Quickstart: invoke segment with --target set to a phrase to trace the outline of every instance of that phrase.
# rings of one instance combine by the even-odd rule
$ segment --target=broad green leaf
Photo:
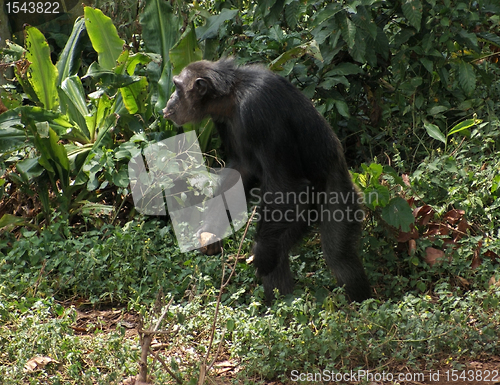
[[[142,35],[146,48],[148,52],[153,52],[162,56],[165,61],[170,50],[175,44],[179,37],[179,30],[182,25],[182,19],[178,15],[174,15],[171,5],[167,2],[163,0],[150,0],[145,3],[144,11],[140,14],[140,23],[142,27]]]
[[[482,122],[482,120],[478,119],[468,119],[454,126],[447,135],[448,136],[455,134],[464,130],[467,130],[472,127]]]
[[[430,60],[426,58],[421,58],[420,61],[423,65],[426,70],[430,73],[432,74],[433,72],[433,62]]]
[[[440,114],[442,112],[449,110],[449,108],[444,106],[434,106],[428,110],[428,113],[433,116]]]
[[[396,170],[395,170],[390,166],[387,165],[383,167],[383,171],[386,175],[391,177],[393,178],[395,182],[404,187],[406,184],[403,179]]]
[[[117,31],[110,18],[104,15],[99,9],[95,9],[91,7],[84,7],[85,25],[93,47],[98,54],[98,62],[102,68],[110,70],[116,66],[116,61],[123,50],[125,42],[119,38]]]
[[[39,176],[43,173],[44,169],[39,163],[39,158],[29,158],[20,161],[16,163],[16,169],[19,173],[24,181],[28,182],[34,178]]]
[[[116,89],[127,86],[135,82],[140,81],[141,77],[133,75],[132,77],[127,74],[118,74],[111,70],[106,69],[101,67],[98,63],[95,62],[90,65],[86,75],[82,79],[89,77],[96,80],[100,81],[102,86],[107,88]]]
[[[349,51],[353,58],[358,62],[363,63],[366,59],[372,65],[376,65],[373,63],[371,63],[370,58],[365,54],[367,53],[366,48],[366,33],[360,29],[356,29],[355,39],[355,43],[353,47],[349,49]],[[374,57],[375,62],[377,57]]]
[[[147,101],[148,95],[148,82],[146,77],[142,77],[140,81],[132,84],[126,87],[120,88],[120,90],[125,106],[130,114],[143,113],[146,108]]]
[[[173,74],[172,67],[173,66],[169,65],[164,67],[162,74],[158,82],[158,99],[154,107],[157,112],[161,114],[161,110],[165,107],[172,91],[173,85],[173,80],[172,82]]]
[[[171,63],[173,67],[173,73],[176,74],[180,73],[181,70],[191,62],[197,61],[202,59],[202,52],[198,45],[195,30],[193,25],[189,25],[186,30],[181,37],[179,41],[170,51],[169,56]]]
[[[448,87],[450,78],[449,71],[444,67],[440,67],[442,68],[437,68],[437,73],[438,71],[440,81],[442,82],[444,87]]]
[[[53,65],[50,56],[50,48],[42,33],[35,27],[28,26],[26,29],[26,59],[31,63],[28,70],[28,79],[40,103],[48,110],[56,110],[58,103],[58,98],[56,84],[58,76],[57,68]]]
[[[433,124],[426,121],[424,121],[424,126],[428,134],[433,138],[440,141],[445,144],[446,144],[446,139],[442,132],[440,131],[439,127]]]
[[[334,69],[330,71],[324,76],[327,77],[337,75],[344,75],[363,74],[364,72],[359,66],[353,63],[352,63],[342,62],[344,63],[340,63],[333,68]]]
[[[369,14],[364,6],[359,5],[357,8],[357,13],[352,14],[351,18],[354,24],[366,32],[368,32],[372,39],[375,40],[377,37],[377,25],[373,21],[370,14]]]
[[[82,167],[88,154],[93,147],[94,143],[90,143],[83,145],[75,145],[71,143],[65,144],[65,146],[70,164],[70,169],[73,174],[78,174]],[[75,181],[73,184],[77,184]]]
[[[26,132],[24,129],[19,116],[18,107],[0,114],[0,153],[8,153],[24,147],[28,142],[28,137]]]
[[[1,127],[1,121],[0,123],[0,154],[8,153],[19,149],[25,147],[28,143],[26,134],[24,130],[11,127],[5,128]]]
[[[93,135],[88,129],[85,118],[89,113],[87,108],[85,92],[80,79],[76,76],[72,76],[63,80],[60,88],[61,110],[66,113],[71,120],[77,124],[76,130],[80,130],[83,137],[87,139],[84,143],[91,141]]]
[[[456,159],[453,157],[451,156],[447,158],[442,162],[441,161],[441,165],[445,171],[449,172],[451,174],[456,174],[460,171],[458,171]]]
[[[389,204],[382,209],[382,218],[390,225],[405,232],[410,231],[410,224],[414,223],[414,217],[411,209],[407,201],[400,197],[394,197],[389,203]]]
[[[459,62],[458,71],[458,78],[460,86],[465,93],[469,95],[474,91],[476,83],[476,77],[473,66],[469,63],[468,63],[463,60]]]
[[[200,123],[201,127],[198,131],[199,134],[198,139],[200,146],[201,151],[204,153],[210,151],[210,146],[209,148],[210,143],[209,142],[212,136],[212,132],[214,131],[215,127],[213,122],[211,118],[207,120],[206,119]]]
[[[401,7],[404,15],[408,20],[413,27],[418,31],[420,31],[423,11],[423,8],[420,0],[407,0],[403,2]]]
[[[477,51],[477,52],[481,52],[478,46],[478,41],[477,36],[476,34],[472,32],[468,32],[463,29],[462,28],[458,35],[464,39],[465,43],[468,47]]]
[[[111,147],[111,133],[112,129],[116,126],[116,124],[118,117],[116,114],[112,114],[107,116],[102,123],[102,125],[99,129],[97,137],[93,147],[93,149],[101,148],[103,145],[107,147]]]
[[[232,332],[235,328],[235,321],[232,319],[228,319],[226,322],[226,327],[229,332]]]
[[[500,188],[500,175],[496,175],[493,179],[492,182],[491,193],[497,195],[495,194]]]
[[[479,35],[481,38],[496,46],[500,48],[500,36],[496,35],[495,33],[487,32],[483,32],[479,33]]]
[[[171,5],[167,2],[163,0],[150,0],[146,2],[144,10],[140,17],[140,21],[142,28],[142,35],[147,51],[159,54],[163,58],[161,74],[157,87],[153,87],[153,92],[156,91],[157,95],[153,95],[152,99],[158,98],[154,107],[155,111],[160,112],[165,106],[170,95],[173,86],[172,79],[172,67],[169,58],[169,53],[171,49],[179,39],[181,25],[182,27],[183,19],[174,14]]]
[[[398,49],[412,37],[416,34],[415,30],[411,28],[406,28],[398,32],[394,39],[394,44],[393,42],[394,47]],[[403,53],[405,52],[401,52],[399,53]]]
[[[298,23],[299,19],[301,15],[301,3],[297,0],[295,0],[286,6],[285,11],[285,17],[288,27],[292,29],[296,27]]]
[[[61,170],[69,171],[70,167],[66,150],[63,144],[59,143],[59,138],[53,129],[49,126],[48,122],[41,122],[36,124],[39,142],[43,145],[37,147],[41,154],[41,158],[40,163],[44,160],[51,160],[53,161],[63,169]]]
[[[372,178],[375,182],[375,184],[378,184],[378,178],[381,176],[384,169],[382,165],[378,163],[370,163],[370,164],[366,170],[366,171],[370,173]]]
[[[319,26],[313,29],[311,32],[312,37],[316,40],[319,45],[323,44],[327,38],[331,35],[332,35],[332,29],[329,24],[334,24],[336,20],[332,19],[330,23],[326,23]],[[342,34],[341,33],[339,29],[336,33],[337,39],[336,41],[334,37],[330,40],[335,40],[335,44],[338,39],[338,36]],[[335,45],[332,44],[333,48]]]
[[[3,187],[5,185],[6,181],[5,177],[4,179],[0,179],[0,199],[2,199],[4,195],[5,191]]]
[[[424,96],[422,94],[418,94],[414,100],[414,104],[418,111],[421,108],[424,102]]]
[[[151,57],[142,53],[136,53],[138,54],[131,55],[128,60],[126,70],[128,75],[132,76],[134,74],[136,66],[139,64],[146,65],[152,61]]]
[[[0,228],[2,228],[9,225],[23,226],[27,223],[27,219],[22,217],[11,215],[13,214],[4,214],[0,219]]]
[[[196,28],[196,35],[198,40],[202,41],[206,39],[216,38],[220,27],[225,21],[232,19],[238,14],[238,10],[232,10],[225,8],[217,15],[213,16],[207,18],[205,25],[200,27]]]
[[[292,59],[301,57],[307,54],[311,56],[320,61],[324,61],[322,56],[318,45],[314,39],[308,42],[295,47],[285,52],[269,64],[269,68],[274,71],[281,70],[283,65],[287,62]]]
[[[94,130],[103,126],[106,118],[111,115],[114,104],[112,99],[105,94],[98,98],[95,102],[97,105],[96,110],[97,111],[87,118],[87,123],[88,127],[95,127]],[[95,136],[95,131],[93,135]]]
[[[316,27],[323,23],[325,21],[332,18],[334,16],[339,12],[342,11],[342,7],[340,3],[334,2],[329,4],[325,7],[319,10],[313,15],[313,19],[311,25],[312,28]]]
[[[356,30],[357,30],[355,25],[347,16],[343,14],[338,14],[341,15],[341,28],[342,36],[346,42],[349,49],[353,49],[356,42]]]
[[[58,78],[57,85],[60,86],[63,80],[72,75],[76,75],[81,63],[82,39],[85,35],[85,23],[84,19],[80,17],[75,21],[72,32],[62,52],[56,65],[58,70]]]
[[[373,67],[377,67],[377,53],[375,49],[374,44],[370,37],[368,36],[366,40],[366,44],[364,44],[365,53],[364,54],[364,59],[369,65]]]
[[[358,173],[353,173],[353,180],[361,189],[365,189],[368,185],[368,177],[366,174]]]
[[[85,96],[85,92],[83,86],[79,77],[75,76],[72,76],[65,79],[62,84],[61,88],[66,94],[66,95],[72,99],[72,103],[77,112],[82,116],[88,115],[89,113],[87,106],[87,102]],[[69,117],[73,118],[70,112]]]
[[[114,156],[116,160],[121,161],[125,160],[128,161],[142,151],[140,149],[132,140],[128,140],[130,141],[125,142],[118,146],[118,147],[114,152]]]
[[[373,44],[373,48],[377,54],[382,56],[386,61],[389,57],[390,52],[390,48],[389,41],[387,36],[382,28],[378,27],[377,30],[377,37],[374,42]]]
[[[322,88],[328,90],[329,90],[334,86],[340,83],[348,87],[351,85],[345,76],[334,76],[330,77],[326,77],[324,81],[318,85]]]
[[[345,101],[341,100],[335,100],[334,103],[337,110],[343,117],[348,118],[350,117],[349,110],[347,105]]]
[[[111,205],[108,205],[97,203],[86,201],[80,201],[79,204],[83,204],[78,210],[82,215],[86,216],[102,214],[108,215],[112,213],[115,209],[115,207]]]
[[[48,122],[49,125],[61,139],[66,139],[82,143],[86,143],[88,139],[85,137],[80,129],[70,122],[67,116],[57,112],[47,110],[40,107],[30,106],[23,106],[15,109],[16,113],[21,117],[20,122],[27,127],[28,127],[38,122]]]
[[[373,210],[379,207],[385,207],[389,203],[390,197],[390,193],[387,187],[379,184],[374,184],[367,187],[363,192],[363,201],[369,208]]]
[[[63,193],[62,198],[64,194],[70,194],[69,187],[70,178],[69,177],[70,165],[66,150],[63,144],[59,143],[59,138],[53,129],[49,126],[48,122],[39,122],[34,124],[30,124],[29,128],[33,131],[35,144],[37,149],[40,153],[39,164],[50,173],[58,178],[61,184],[60,186],[59,186]],[[66,195],[61,203],[64,206],[69,203],[69,195]]]
[[[116,186],[120,187],[125,188],[129,185],[130,181],[128,173],[128,165],[122,165],[117,173],[113,174],[113,182]]]
[[[210,143],[211,135],[215,128],[212,119],[208,118],[204,118],[201,122],[191,122],[183,125],[184,132],[193,131],[191,130],[196,130],[201,151],[204,153],[210,150]]]
[[[130,55],[130,51],[129,50],[125,50],[120,53],[120,54],[117,60],[117,64],[114,69],[113,72],[120,75],[124,74],[126,71],[126,66]]]

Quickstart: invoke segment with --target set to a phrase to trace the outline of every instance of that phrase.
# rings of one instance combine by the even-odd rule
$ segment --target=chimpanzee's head
[[[164,117],[172,121],[179,126],[189,122],[199,121],[208,115],[217,114],[228,109],[232,102],[222,99],[231,93],[233,82],[235,67],[232,60],[223,59],[218,62],[201,61],[192,63],[183,69],[179,75],[173,77],[175,89],[163,111]]]

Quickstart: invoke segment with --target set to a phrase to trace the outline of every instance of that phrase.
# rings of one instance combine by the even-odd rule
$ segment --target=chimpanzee
[[[262,279],[267,301],[273,300],[275,287],[282,294],[292,293],[294,283],[289,264],[288,253],[293,245],[302,238],[311,223],[320,223],[322,249],[327,264],[333,270],[339,285],[344,285],[350,300],[360,302],[372,296],[369,284],[357,251],[363,214],[358,205],[358,196],[351,179],[340,142],[329,125],[309,100],[286,79],[259,65],[237,66],[233,59],[224,58],[216,62],[202,61],[191,63],[172,79],[176,88],[163,111],[164,117],[180,125],[210,116],[216,126],[228,159],[227,167],[237,170],[241,175],[246,194],[259,197],[260,203],[256,239],[253,251],[257,273]],[[217,233],[210,230],[210,223],[205,223],[199,232]],[[235,181],[225,181],[219,191],[224,192]],[[255,187],[260,187],[260,194],[255,194]]]

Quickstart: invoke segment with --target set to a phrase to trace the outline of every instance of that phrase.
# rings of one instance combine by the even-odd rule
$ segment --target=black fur
[[[268,199],[260,205],[254,259],[258,275],[262,277],[267,300],[274,298],[273,289],[277,288],[283,295],[293,291],[293,278],[289,267],[288,254],[292,246],[302,238],[312,220],[298,214],[305,211],[314,216],[314,212],[323,216],[320,227],[324,257],[328,265],[334,272],[339,285],[344,285],[350,300],[361,301],[370,297],[370,289],[362,264],[357,255],[357,251],[361,228],[358,196],[354,189],[339,140],[323,117],[319,114],[311,102],[287,80],[260,66],[252,65],[237,67],[232,60],[224,59],[215,62],[201,61],[190,64],[173,80],[177,87],[164,110],[164,116],[179,125],[211,116],[222,139],[228,158],[228,166],[240,172],[248,198],[254,187],[260,187],[260,197]],[[218,233],[207,223],[201,231]],[[292,200],[299,196],[306,199]],[[228,182],[222,191],[230,187]],[[281,196],[291,197],[284,201]]]

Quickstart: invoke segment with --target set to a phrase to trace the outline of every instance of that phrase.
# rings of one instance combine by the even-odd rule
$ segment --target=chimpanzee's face
[[[168,101],[166,106],[163,110],[164,117],[172,121],[177,125],[182,125],[189,122],[196,121],[200,121],[205,115],[201,99],[207,91],[208,84],[206,80],[201,78],[197,78],[196,74],[186,68],[177,76],[172,77],[175,86],[175,90]]]

